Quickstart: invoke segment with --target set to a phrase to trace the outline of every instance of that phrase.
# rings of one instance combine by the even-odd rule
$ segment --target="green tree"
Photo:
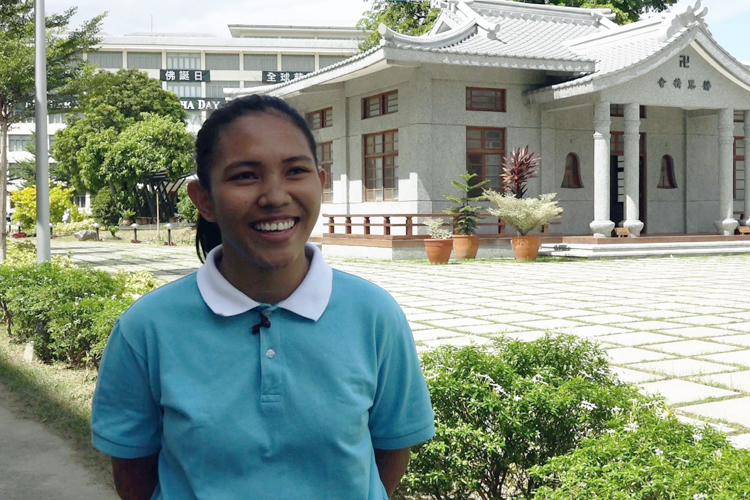
[[[358,46],[362,52],[378,45],[381,37],[377,30],[378,26],[382,23],[401,34],[417,36],[429,32],[441,10],[431,8],[429,0],[374,0],[371,8],[363,13],[363,16],[357,24],[358,28],[370,32],[369,36]],[[661,12],[678,1],[676,0],[516,0],[524,3],[589,8],[610,8],[616,15],[615,23],[625,24],[637,21],[644,14],[651,12]]]
[[[162,90],[160,83],[135,68],[114,73],[102,72],[87,75],[78,85],[80,116],[68,116],[67,126],[56,133],[51,153],[58,163],[59,175],[68,179],[79,191],[100,192],[104,187],[111,190],[121,210],[133,208],[136,184],[142,181],[144,174],[165,171],[170,179],[175,180],[193,170],[193,138],[186,130],[184,122],[187,115],[176,94]]]
[[[36,185],[36,162],[35,158],[36,152],[36,134],[32,133],[30,142],[25,146],[25,150],[32,155],[32,157],[23,159],[17,163],[9,166],[9,179],[14,180],[19,179],[23,181],[23,187]],[[67,180],[57,172],[57,164],[53,162],[49,162],[49,176],[50,182],[61,182],[67,185]]]
[[[36,225],[36,186],[34,185],[11,193],[11,199],[15,205],[15,210],[13,216],[13,220],[25,229],[33,230]],[[78,208],[70,201],[75,191],[74,188],[67,188],[61,185],[55,185],[50,187],[50,222],[55,223],[62,222],[63,216],[66,210],[70,210],[71,220],[75,221],[80,219]]]
[[[34,0],[3,0],[0,4],[0,222],[5,220],[7,189],[7,136],[9,127],[34,111],[32,106],[27,105],[34,102],[35,86]],[[90,51],[99,41],[98,35],[103,14],[83,23],[80,28],[71,31],[68,25],[77,9],[71,8],[60,14],[52,14],[46,17],[46,44],[48,101],[51,107],[59,106],[59,102],[70,100],[64,90],[69,83],[79,78],[84,69],[80,54]],[[0,262],[5,259],[5,229],[4,224],[0,232]]]
[[[441,10],[431,8],[429,0],[410,1],[374,0],[371,8],[363,13],[363,17],[357,22],[357,27],[370,33],[366,39],[359,44],[359,49],[364,52],[378,45],[381,37],[377,30],[381,22],[399,33],[416,36],[421,35],[429,31],[439,14]]]

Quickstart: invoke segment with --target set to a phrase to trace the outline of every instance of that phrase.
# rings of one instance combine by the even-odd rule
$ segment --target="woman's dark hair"
[[[210,191],[210,174],[212,169],[221,132],[236,120],[247,115],[265,112],[276,112],[284,115],[304,134],[308,142],[316,167],[318,163],[316,151],[316,142],[305,119],[291,106],[280,98],[263,95],[251,95],[229,101],[212,113],[204,123],[197,135],[196,144],[196,152],[197,174],[200,184],[206,191]],[[207,254],[222,242],[221,232],[217,224],[208,221],[199,215],[197,225],[196,248],[199,258],[203,262]]]

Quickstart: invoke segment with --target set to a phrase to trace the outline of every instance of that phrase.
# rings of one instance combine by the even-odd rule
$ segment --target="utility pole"
[[[37,222],[36,227],[37,249],[37,262],[41,263],[50,260],[51,252],[51,238],[49,226],[50,222],[48,134],[47,129],[47,83],[46,60],[46,30],[44,0],[35,0],[35,73],[36,87],[35,110],[36,145],[36,176]]]

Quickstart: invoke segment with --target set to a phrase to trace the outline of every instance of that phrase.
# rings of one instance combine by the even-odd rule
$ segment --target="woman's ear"
[[[188,184],[187,189],[189,197],[198,210],[201,216],[209,222],[216,222],[215,220],[212,200],[208,191],[203,188],[199,181],[193,180]]]

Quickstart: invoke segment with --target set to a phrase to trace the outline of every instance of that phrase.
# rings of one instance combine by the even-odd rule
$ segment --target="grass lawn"
[[[28,362],[23,359],[24,346],[10,343],[4,328],[0,326],[0,379],[12,392],[8,406],[42,423],[58,435],[66,439],[79,454],[83,464],[108,484],[113,485],[111,477],[110,458],[96,451],[90,443],[89,423],[91,411],[91,404],[96,378],[96,371],[78,370],[70,369],[61,364],[48,365],[36,362]]]

